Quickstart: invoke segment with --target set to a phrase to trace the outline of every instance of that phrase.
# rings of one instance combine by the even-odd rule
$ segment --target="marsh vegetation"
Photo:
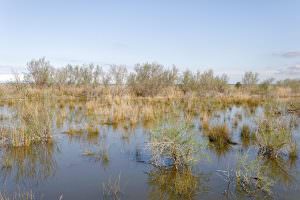
[[[246,72],[240,84],[230,85],[226,75],[215,75],[213,71],[195,72],[188,71],[180,72],[176,67],[168,68],[156,63],[138,64],[131,73],[123,66],[112,65],[107,69],[92,64],[79,66],[69,65],[63,68],[54,68],[45,58],[29,61],[24,79],[17,79],[12,83],[0,85],[0,150],[1,162],[0,175],[3,186],[3,194],[0,198],[13,197],[20,185],[27,191],[32,191],[32,196],[41,191],[46,199],[57,199],[62,194],[65,199],[146,199],[206,199],[227,198],[234,199],[288,197],[295,198],[299,192],[298,183],[300,177],[297,172],[300,164],[298,159],[300,95],[300,80],[284,80],[276,83],[272,80],[259,81],[259,75],[252,72]]]

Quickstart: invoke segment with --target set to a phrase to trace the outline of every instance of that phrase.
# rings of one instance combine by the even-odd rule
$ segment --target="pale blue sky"
[[[63,66],[68,63],[77,64],[93,62],[99,64],[125,64],[132,68],[135,63],[144,62],[158,62],[168,66],[174,64],[182,70],[188,68],[192,70],[204,70],[212,67],[217,74],[226,72],[230,77],[232,82],[239,80],[244,72],[251,70],[261,73],[261,78],[272,76],[278,78],[300,78],[300,0],[209,0],[205,1],[163,0],[118,1],[84,0],[0,0],[0,74],[3,78],[13,69],[17,71],[23,71],[27,61],[33,58],[46,57],[56,67]]]

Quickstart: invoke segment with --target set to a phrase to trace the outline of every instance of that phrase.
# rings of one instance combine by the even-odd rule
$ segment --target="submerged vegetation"
[[[109,179],[107,183],[103,183],[102,185],[103,199],[106,199],[117,200],[121,199],[121,190],[120,181],[121,179],[120,174],[115,180]]]
[[[12,195],[8,195],[4,193],[0,193],[0,200],[32,200],[36,199],[36,198],[33,193],[32,191],[28,192],[24,192],[20,191],[21,192],[17,192]]]

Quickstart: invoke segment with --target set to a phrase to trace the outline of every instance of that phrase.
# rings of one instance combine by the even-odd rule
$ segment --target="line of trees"
[[[187,70],[182,73],[174,66],[170,69],[166,68],[162,65],[155,63],[151,63],[137,64],[132,72],[128,73],[127,68],[122,65],[111,65],[108,70],[104,70],[101,66],[92,64],[84,65],[70,65],[60,68],[54,68],[44,57],[36,60],[34,59],[27,63],[27,71],[24,76],[24,81],[39,86],[49,86],[54,85],[63,86],[67,85],[82,86],[96,86],[101,85],[106,87],[112,85],[129,89],[133,93],[138,96],[152,96],[156,95],[161,91],[169,87],[178,86],[184,93],[195,92],[201,95],[207,92],[225,92],[228,87],[228,76],[224,74],[220,76],[214,75],[213,70],[208,70],[201,73],[200,71],[194,72]],[[269,79],[262,81],[259,85],[258,73],[246,72],[242,79],[242,83],[236,83],[236,88],[252,88],[258,86],[263,90],[268,90],[273,83],[275,79]],[[299,80],[285,80],[277,83],[278,85],[285,86],[292,86],[295,90],[299,88],[300,82]]]

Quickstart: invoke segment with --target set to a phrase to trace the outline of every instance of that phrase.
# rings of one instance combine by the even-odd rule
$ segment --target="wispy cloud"
[[[279,53],[275,53],[272,55],[279,56],[285,58],[293,58],[300,57],[300,51],[289,51],[287,52]]]
[[[283,68],[279,69],[278,75],[279,74],[281,74],[295,76],[299,76],[300,79],[300,64],[295,64],[297,65],[290,66]]]

